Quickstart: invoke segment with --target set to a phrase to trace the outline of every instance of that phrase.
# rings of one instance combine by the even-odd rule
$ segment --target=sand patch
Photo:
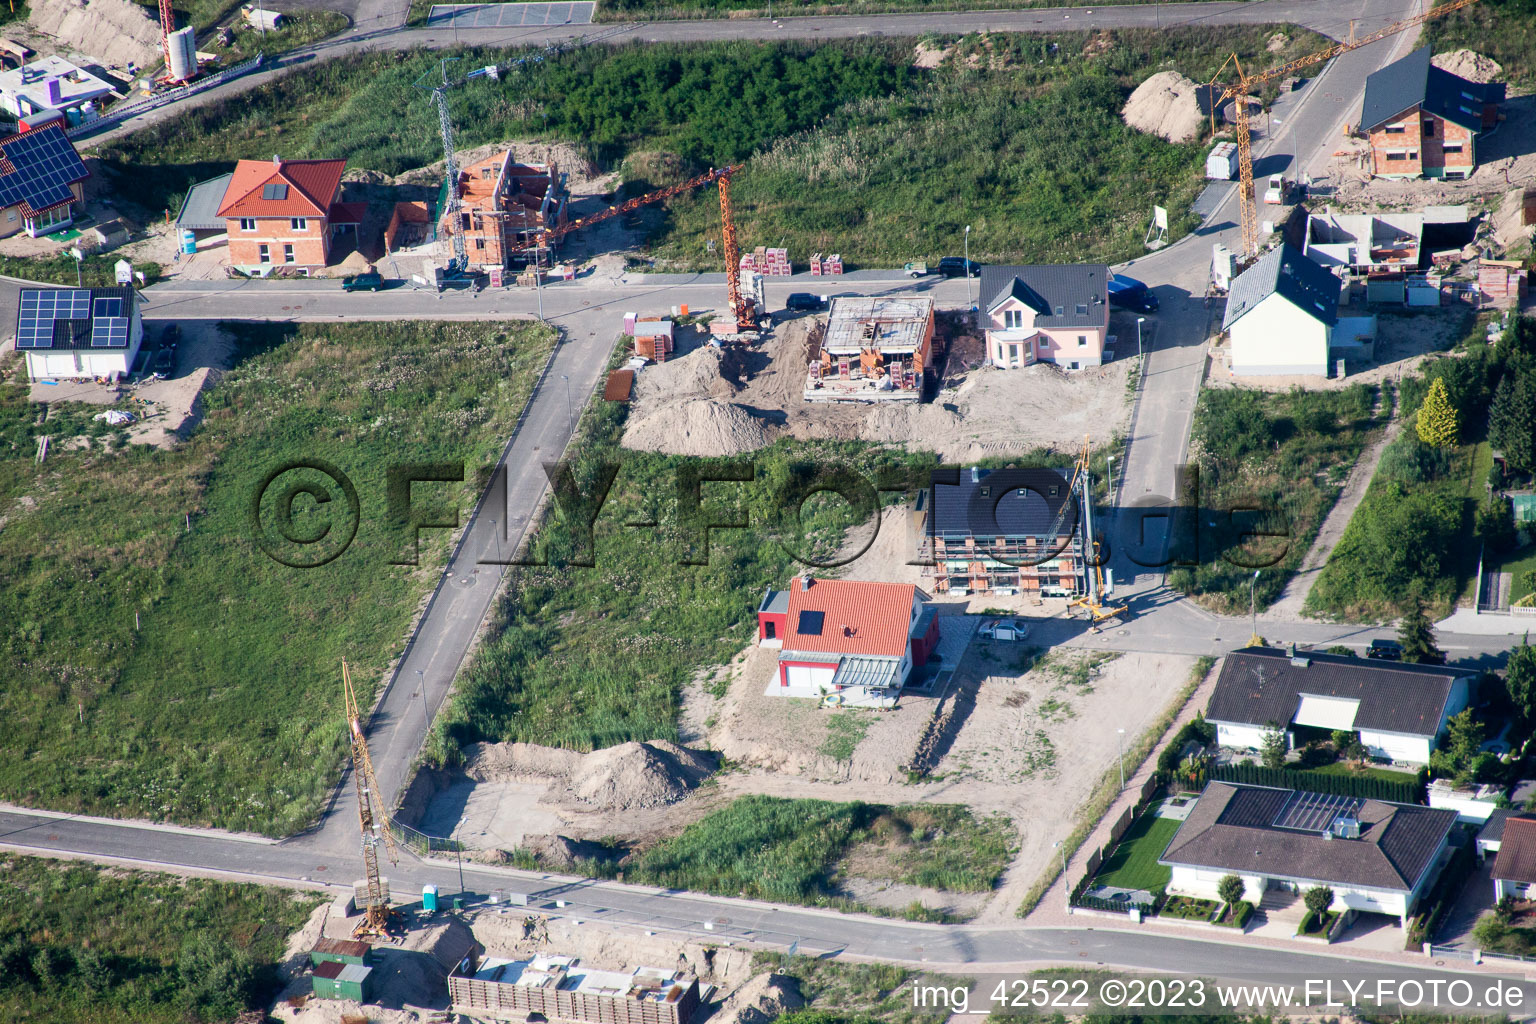
[[[1122,111],[1125,122],[1137,130],[1157,135],[1172,143],[1190,142],[1198,137],[1202,121],[1196,98],[1197,83],[1173,70],[1152,75],[1133,91]]]

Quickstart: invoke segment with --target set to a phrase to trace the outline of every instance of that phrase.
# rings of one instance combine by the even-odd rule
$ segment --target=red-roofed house
[[[759,644],[780,649],[776,676],[766,694],[827,699],[840,704],[887,704],[894,700],[914,669],[924,665],[939,641],[936,609],[915,585],[818,579],[807,574],[793,580],[788,591],[768,590],[759,608]]]
[[[1521,817],[1510,817],[1505,822],[1491,874],[1495,887],[1495,901],[1510,895],[1518,899],[1529,899],[1536,895],[1536,819]]]
[[[365,210],[365,204],[339,202],[345,160],[282,160],[275,156],[271,161],[239,160],[229,182],[216,216],[226,220],[230,265],[250,274],[265,275],[275,266],[286,266],[308,272],[328,265],[333,237],[346,230],[355,230]]]

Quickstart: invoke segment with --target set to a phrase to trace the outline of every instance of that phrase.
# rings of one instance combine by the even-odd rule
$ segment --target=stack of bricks
[[[741,268],[769,276],[789,276],[792,271],[787,249],[758,246],[752,253],[743,254],[741,261]]]
[[[834,254],[830,256],[825,256],[819,252],[811,256],[811,274],[820,276],[829,275],[841,275],[843,271],[843,266],[840,254]]]

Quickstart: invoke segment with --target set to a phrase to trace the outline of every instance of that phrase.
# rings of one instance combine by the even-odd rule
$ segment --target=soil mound
[[[627,424],[622,443],[625,448],[689,456],[729,456],[755,451],[771,444],[772,438],[762,422],[741,406],[711,399],[693,399],[678,405],[667,406]]]
[[[524,743],[478,743],[465,747],[465,774],[476,781],[491,781],[502,778],[524,776],[537,776],[545,778],[568,778],[581,762],[584,755],[576,751]]]
[[[1461,49],[1432,56],[1432,63],[1443,70],[1472,82],[1484,83],[1496,80],[1502,70],[1501,65],[1494,60],[1469,49]]]
[[[685,797],[716,768],[715,759],[708,754],[687,749],[667,741],[628,742],[587,754],[571,777],[569,795],[573,801],[606,811],[650,808],[672,804]]]
[[[1196,99],[1197,83],[1176,72],[1166,71],[1151,76],[1133,91],[1121,113],[1127,124],[1138,130],[1160,136],[1170,142],[1179,143],[1192,141],[1197,138],[1201,124],[1201,116]]]
[[[163,61],[159,25],[151,13],[152,9],[126,0],[33,0],[28,18],[31,27],[64,43],[67,47],[111,65],[135,64],[148,69]]]
[[[571,870],[578,862],[602,860],[612,856],[612,851],[596,842],[584,841],[557,834],[524,836],[522,848],[535,856],[540,866],[553,870]]]
[[[714,1017],[724,1024],[768,1024],[790,1011],[802,1008],[806,1004],[795,977],[771,973],[766,973],[751,978],[719,1004],[718,1010]]]

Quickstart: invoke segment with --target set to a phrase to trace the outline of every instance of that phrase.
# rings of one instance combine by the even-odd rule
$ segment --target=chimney
[[[810,573],[805,573],[800,577],[801,583],[802,591],[808,590],[813,586],[814,578]]]
[[[273,154],[272,161],[275,168],[281,168],[281,160],[279,155]]]
[[[46,100],[51,107],[57,107],[62,101],[62,89],[60,79],[56,76],[50,76],[45,83]]]
[[[973,466],[971,469],[971,481],[975,483],[979,482],[981,475],[981,471],[979,467]]]
[[[1289,644],[1287,649],[1290,663],[1292,666],[1304,668],[1310,666],[1310,659],[1304,655],[1298,653],[1296,644],[1294,642]]]

